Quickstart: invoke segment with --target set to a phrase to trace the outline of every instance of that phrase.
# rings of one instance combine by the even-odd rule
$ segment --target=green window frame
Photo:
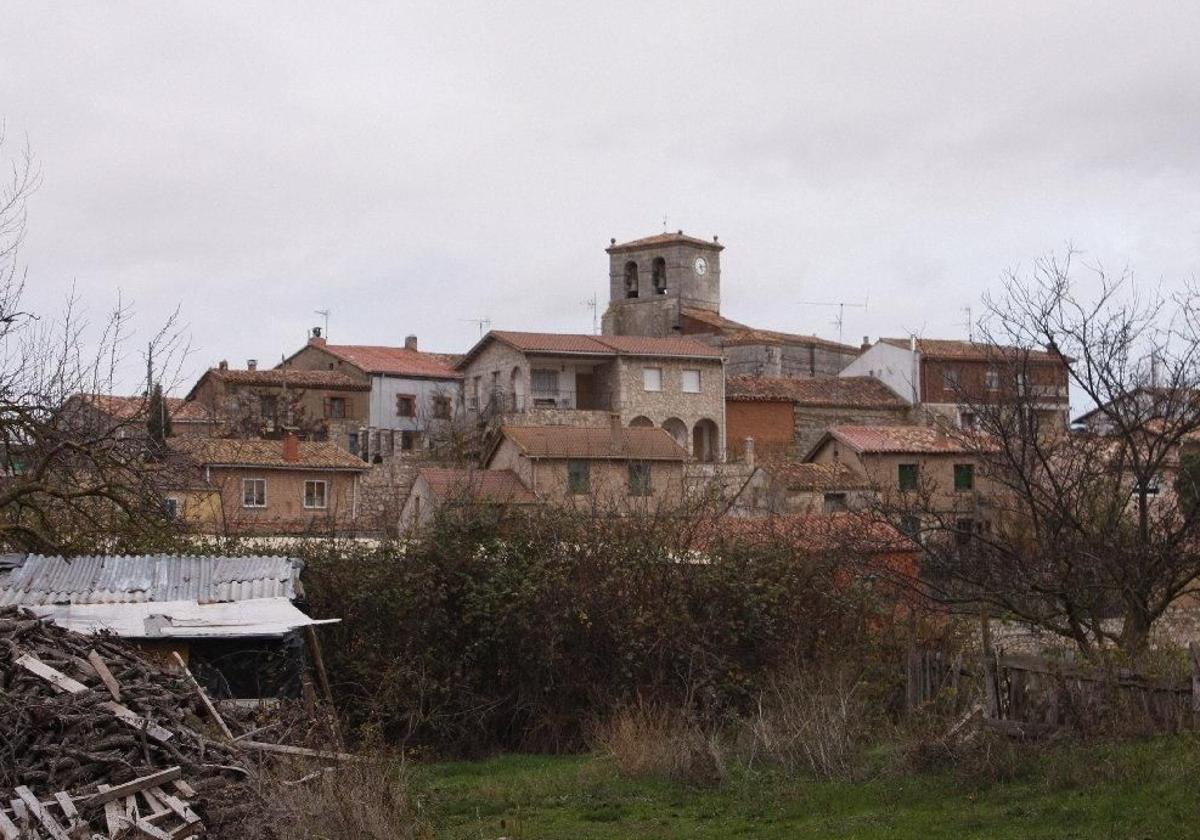
[[[918,465],[914,463],[898,464],[898,486],[899,490],[904,491],[916,490],[918,485]]]
[[[590,462],[585,460],[569,460],[567,465],[568,477],[568,492],[573,495],[583,495],[590,492]]]
[[[974,489],[974,464],[954,464],[954,489],[957,491],[968,491]]]

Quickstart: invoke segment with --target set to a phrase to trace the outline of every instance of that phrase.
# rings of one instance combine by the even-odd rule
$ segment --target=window
[[[968,491],[973,489],[974,485],[974,465],[970,464],[954,464],[954,487],[956,491]]]
[[[960,370],[956,367],[947,367],[943,369],[943,386],[945,390],[957,390],[960,382]]]
[[[357,432],[350,432],[348,435],[348,443],[347,448],[350,453],[357,455],[359,452],[359,436]]]
[[[643,497],[651,495],[651,464],[642,462],[632,462],[628,464],[629,478],[629,495]]]
[[[970,518],[961,518],[956,521],[955,526],[955,543],[960,548],[968,546],[971,542],[975,529],[975,521]]]
[[[266,507],[265,484],[265,479],[243,479],[242,484],[243,507],[252,508],[257,508]]]
[[[170,521],[174,521],[179,517],[180,505],[179,499],[172,497],[166,497],[164,500],[164,516]]]
[[[1018,395],[1022,396],[1026,396],[1026,390],[1027,381],[1025,372],[1021,371],[1016,374],[1015,379]]]
[[[660,257],[655,257],[652,263],[652,283],[655,295],[665,295],[667,291],[666,263],[664,258]]]
[[[839,491],[834,493],[825,493],[823,503],[823,513],[828,514],[848,511],[847,494]]]
[[[414,446],[414,433],[409,430],[402,430],[400,434],[400,447],[402,451],[411,451]]]
[[[658,392],[662,391],[662,368],[654,367],[643,368],[643,380],[644,390],[648,392]]]
[[[987,369],[985,376],[985,385],[988,390],[999,390],[1000,384],[1000,373],[995,367]]]
[[[569,460],[568,465],[568,492],[574,495],[586,494],[590,492],[590,462],[583,460]]]
[[[440,394],[432,397],[433,418],[438,419],[447,420],[451,418],[452,412],[452,403],[451,396]]]
[[[345,419],[346,415],[346,400],[342,397],[329,397],[326,402],[326,417],[332,419]]]
[[[626,299],[636,299],[639,293],[638,286],[638,269],[636,261],[630,261],[626,263],[624,271],[624,290]]]
[[[558,389],[558,371],[554,369],[538,369],[536,368],[531,370],[531,381],[533,392],[550,393],[556,393]]]
[[[960,427],[964,429],[972,429],[976,428],[977,420],[976,414],[972,412],[964,412],[966,411],[960,413],[959,418]]]
[[[410,418],[415,417],[416,409],[416,400],[415,395],[409,394],[396,394],[396,412],[397,416]]]
[[[327,505],[327,482],[322,480],[307,480],[304,485],[304,507],[308,509],[326,509]]]
[[[898,488],[902,491],[917,490],[918,480],[918,464],[900,464],[898,467]]]
[[[684,369],[682,372],[682,391],[685,393],[700,393],[701,389],[701,372],[697,369]]]
[[[918,516],[911,514],[906,514],[901,517],[900,530],[906,535],[915,540],[919,540],[921,533],[921,524]]]

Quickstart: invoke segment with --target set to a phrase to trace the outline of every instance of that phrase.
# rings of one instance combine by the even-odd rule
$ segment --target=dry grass
[[[619,711],[595,735],[595,746],[614,760],[620,773],[626,777],[662,776],[688,784],[709,785],[721,783],[726,777],[725,759],[717,737],[678,710],[640,703]]]

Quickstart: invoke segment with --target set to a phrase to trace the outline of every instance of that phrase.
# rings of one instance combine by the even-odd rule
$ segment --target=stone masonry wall
[[[723,453],[725,445],[724,410],[724,374],[720,360],[704,360],[642,359],[622,358],[617,361],[619,384],[619,411],[623,424],[628,425],[635,417],[647,417],[659,428],[670,418],[681,420],[688,430],[688,447],[690,453],[693,427],[701,420],[708,419],[717,425],[717,453]],[[662,392],[649,392],[644,389],[643,371],[644,367],[660,367],[663,371]],[[699,369],[701,373],[701,392],[696,394],[682,392],[682,373],[683,369]]]

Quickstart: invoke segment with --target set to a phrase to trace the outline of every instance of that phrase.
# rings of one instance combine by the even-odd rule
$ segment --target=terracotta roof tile
[[[614,357],[620,355],[662,357],[720,359],[722,355],[720,350],[695,340],[684,337],[605,336],[582,334],[566,334],[492,330],[483,337],[459,362],[460,368],[475,356],[492,340],[501,341],[524,353],[573,354],[603,357]]]
[[[536,458],[551,458],[665,460],[684,461],[688,453],[662,428],[623,427],[615,441],[613,431],[606,427],[529,426],[503,426],[502,434],[514,442],[525,455]]]
[[[728,377],[726,381],[726,399],[736,401],[783,401],[811,407],[829,407],[895,409],[907,409],[909,404],[875,377],[825,377],[805,379],[740,375]]]
[[[789,515],[758,517],[725,517],[717,520],[713,528],[715,534],[699,534],[700,542],[735,541],[750,545],[788,543],[800,554],[843,552],[848,555],[908,553],[919,551],[918,546],[892,526],[867,513],[846,512],[826,515]]]
[[[964,441],[949,435],[937,428],[921,426],[867,426],[843,425],[829,428],[828,434],[860,453],[880,454],[891,453],[914,453],[939,454],[968,453],[973,450]]]
[[[681,231],[674,233],[662,233],[622,243],[615,243],[606,248],[607,253],[636,249],[658,245],[686,244],[718,251],[723,250],[724,246],[715,241],[706,240],[686,235]]]
[[[939,361],[991,361],[1027,357],[1030,362],[1050,362],[1061,363],[1061,358],[1057,355],[1041,350],[1018,348],[993,344],[956,340],[917,338],[917,347],[923,358]],[[906,349],[910,348],[910,338],[879,338],[880,342]]]
[[[732,320],[712,311],[685,307],[681,312],[685,319],[684,334],[712,333],[720,336],[722,345],[731,346],[766,344],[825,348],[858,355],[860,348],[821,338],[814,335],[805,335],[755,328]],[[687,320],[694,322],[688,325]]]
[[[426,481],[435,497],[441,501],[465,492],[472,500],[512,504],[533,504],[539,501],[514,472],[510,470],[423,468],[417,474]]]
[[[789,490],[802,491],[819,491],[865,489],[870,489],[870,482],[845,463],[825,463],[799,462],[790,460],[773,463],[765,463],[761,466],[777,481]]]
[[[77,394],[72,396],[68,402],[75,401],[87,404],[117,421],[129,421],[145,417],[149,403],[145,396],[125,396],[106,394]],[[176,397],[164,397],[173,422],[211,422],[211,418],[201,405]]]
[[[278,368],[254,370],[210,368],[204,375],[234,384],[243,385],[278,387],[285,384],[289,387],[353,391],[370,391],[369,383],[359,381],[341,372],[326,370],[308,370],[290,367]]]
[[[447,355],[413,350],[403,347],[359,345],[345,345],[323,344],[321,348],[368,373],[443,379],[461,379],[461,375],[447,362]]]
[[[186,455],[199,464],[213,466],[245,466],[294,469],[368,470],[369,466],[359,458],[348,453],[329,442],[298,441],[299,459],[295,462],[284,460],[284,444],[283,440],[196,438],[171,438],[171,448]]]

